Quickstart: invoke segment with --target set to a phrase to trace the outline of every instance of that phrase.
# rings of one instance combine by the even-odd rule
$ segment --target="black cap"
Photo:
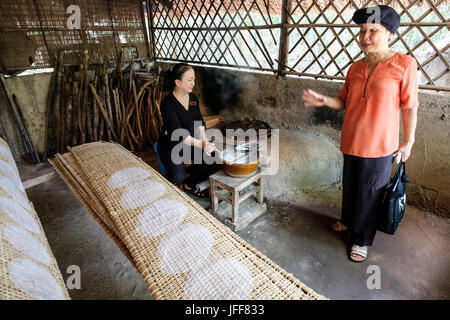
[[[371,7],[359,9],[355,11],[352,19],[355,23],[359,24],[370,23],[374,23],[381,24],[394,34],[397,30],[400,24],[400,17],[396,11],[392,7],[385,5],[380,5]]]

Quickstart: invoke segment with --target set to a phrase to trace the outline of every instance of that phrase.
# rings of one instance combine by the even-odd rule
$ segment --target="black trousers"
[[[360,246],[368,246],[372,245],[376,232],[376,218],[383,195],[383,189],[388,183],[393,163],[393,155],[379,158],[365,158],[344,154],[343,183],[343,191],[341,221],[349,230],[352,242]]]
[[[178,186],[183,183],[187,185],[190,188],[194,188],[199,183],[208,179],[208,177],[222,168],[222,165],[213,163],[214,153],[210,156],[207,156],[200,148],[191,147],[189,163],[193,163],[189,168],[190,175],[186,179],[186,170],[184,162],[179,164],[174,163],[171,156],[172,150],[175,147],[176,143],[172,143],[167,136],[163,136],[159,139],[158,146],[158,152],[162,162],[167,172],[165,178],[175,185]],[[202,163],[198,164],[194,163],[194,156],[196,152],[202,152]],[[181,150],[179,156],[183,157],[183,153]]]

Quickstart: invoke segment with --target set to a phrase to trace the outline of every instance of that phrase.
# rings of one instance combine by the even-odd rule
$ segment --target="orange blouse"
[[[352,64],[347,73],[344,85],[338,98],[345,102],[345,114],[341,137],[340,149],[345,154],[368,158],[384,157],[396,151],[399,147],[400,109],[410,109],[418,106],[418,83],[417,64],[415,59],[401,53],[396,53],[394,56],[378,64],[368,79],[368,67],[361,59]]]

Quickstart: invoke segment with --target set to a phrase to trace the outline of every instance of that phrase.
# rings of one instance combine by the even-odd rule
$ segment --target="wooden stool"
[[[216,214],[218,209],[219,199],[227,202],[232,205],[232,214],[231,221],[226,221],[235,232],[236,230],[236,222],[238,218],[239,204],[257,192],[257,201],[262,204],[263,202],[264,175],[259,167],[255,173],[249,177],[231,177],[222,170],[214,174],[209,177],[210,183],[210,193],[212,204],[212,213]],[[247,191],[241,195],[240,192],[250,185],[257,186],[251,190]]]

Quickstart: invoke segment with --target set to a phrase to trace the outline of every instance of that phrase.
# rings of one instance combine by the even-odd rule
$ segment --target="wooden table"
[[[239,204],[257,192],[257,200],[259,203],[263,203],[264,176],[261,169],[259,167],[254,174],[248,177],[232,177],[222,170],[214,174],[209,177],[210,183],[210,192],[212,204],[212,213],[216,215],[218,207],[219,201],[220,200],[226,201],[232,205],[232,217],[229,225],[235,230],[239,209]],[[248,191],[243,190],[251,185],[255,187]]]

